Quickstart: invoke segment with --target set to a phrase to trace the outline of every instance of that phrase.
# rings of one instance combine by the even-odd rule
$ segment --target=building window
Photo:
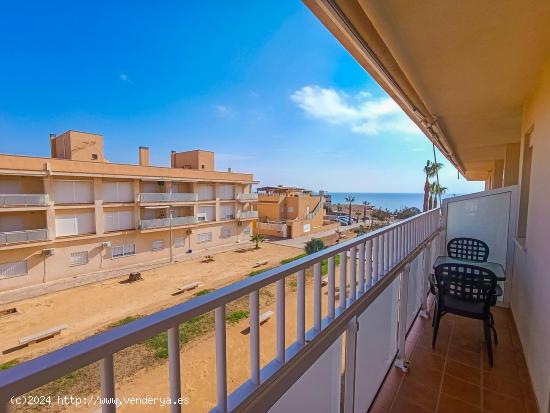
[[[288,208],[287,206],[287,212],[289,213],[293,213],[294,211],[294,207],[289,206]]]
[[[82,251],[78,252],[74,252],[70,254],[70,266],[77,266],[84,265],[88,264],[89,260],[89,258],[88,251]]]
[[[91,157],[92,160],[97,160],[98,158],[98,154],[92,154]]]
[[[175,240],[174,244],[175,248],[181,248],[185,246],[185,237],[176,237]]]
[[[164,248],[164,240],[156,240],[152,242],[152,250],[153,252],[162,251]]]
[[[204,213],[201,213],[197,214],[197,222],[206,222],[207,217],[206,215],[208,214]]]
[[[197,243],[204,243],[212,241],[212,232],[204,232],[206,233],[197,234]]]
[[[14,277],[23,276],[28,274],[27,261],[17,261],[15,262],[0,263],[0,279],[5,279]]]
[[[243,230],[243,233],[247,235],[250,235],[251,231],[251,230],[250,226],[246,226]]]
[[[225,239],[230,237],[231,235],[231,231],[229,227],[222,227],[221,230],[220,234],[220,238]]]
[[[112,257],[113,259],[118,258],[120,258],[128,256],[135,255],[135,244],[122,244],[124,245],[113,246],[112,249]]]

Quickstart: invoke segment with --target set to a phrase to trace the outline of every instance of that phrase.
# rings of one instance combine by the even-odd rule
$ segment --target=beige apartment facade
[[[193,253],[249,241],[253,223],[257,216],[254,206],[258,197],[251,193],[253,174],[214,171],[214,153],[207,151],[172,152],[170,168],[150,166],[148,148],[140,147],[138,165],[108,163],[103,156],[103,136],[69,130],[60,136],[51,136],[51,158],[0,155],[0,291],[4,291],[97,273],[118,273],[147,265],[183,259]]]
[[[294,238],[316,232],[323,228],[324,218],[325,214],[323,206],[323,197],[314,195],[311,192],[301,188],[279,186],[258,188],[258,210],[259,220],[258,227],[260,234],[269,236]]]

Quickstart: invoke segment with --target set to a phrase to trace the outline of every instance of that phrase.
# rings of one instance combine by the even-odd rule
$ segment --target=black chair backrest
[[[448,256],[454,258],[471,260],[473,261],[486,262],[489,255],[489,246],[484,242],[477,239],[460,237],[462,238],[455,238],[450,240],[447,245],[447,250]]]
[[[445,263],[436,267],[435,271],[435,275],[438,287],[438,292],[443,300],[447,296],[464,301],[477,303],[484,302],[489,306],[494,295],[497,282],[496,276],[492,271],[485,268],[474,265],[466,264],[457,264]]]

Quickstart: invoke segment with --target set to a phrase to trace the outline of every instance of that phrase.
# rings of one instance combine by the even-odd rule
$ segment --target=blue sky
[[[219,1],[193,2],[100,1],[88,2],[56,1],[3,2],[0,6],[1,25],[0,64],[0,153],[49,156],[48,134],[73,129],[103,134],[105,138],[107,159],[112,162],[136,163],[139,145],[150,146],[152,163],[167,166],[170,150],[206,149],[216,151],[217,169],[251,172],[264,184],[285,184],[332,191],[379,192],[421,192],[423,187],[422,166],[433,157],[430,143],[299,0],[248,1]],[[482,184],[457,180],[456,170],[446,162],[440,178],[451,194],[482,190]]]

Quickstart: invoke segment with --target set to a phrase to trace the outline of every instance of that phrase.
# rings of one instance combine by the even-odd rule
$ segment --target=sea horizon
[[[377,208],[387,209],[391,211],[397,210],[406,207],[415,207],[422,210],[424,194],[420,192],[418,193],[403,193],[359,192],[333,192],[325,191],[332,196],[332,204],[347,204],[344,198],[351,196],[355,198],[353,204],[362,204],[365,200],[373,206]],[[447,198],[457,196],[462,194],[445,194],[442,198]]]

